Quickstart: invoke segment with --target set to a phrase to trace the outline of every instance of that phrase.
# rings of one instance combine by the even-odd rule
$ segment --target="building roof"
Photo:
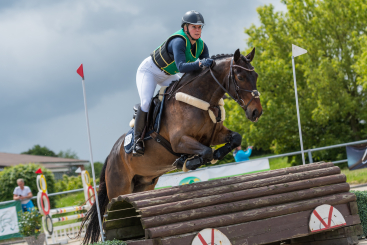
[[[0,151],[0,167],[5,167],[12,166],[20,164],[35,163],[39,163],[43,165],[47,168],[59,168],[62,166],[78,165],[82,165],[90,162],[88,160],[72,159],[55,157],[45,156],[41,156],[24,154],[2,153]]]

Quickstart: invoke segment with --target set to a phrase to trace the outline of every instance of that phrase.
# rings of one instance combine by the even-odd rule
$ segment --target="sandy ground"
[[[358,185],[350,185],[351,190],[360,191],[366,191],[367,189],[367,184],[360,184]]]

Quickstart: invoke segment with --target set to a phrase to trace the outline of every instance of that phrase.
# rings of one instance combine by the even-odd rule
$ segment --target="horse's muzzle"
[[[251,111],[248,110],[250,109],[247,109],[246,114],[249,120],[251,120],[253,122],[257,122],[259,118],[262,114],[262,110],[260,113],[259,110],[255,109]]]

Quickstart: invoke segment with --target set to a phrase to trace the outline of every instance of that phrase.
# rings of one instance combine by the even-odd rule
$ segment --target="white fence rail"
[[[81,225],[81,222],[76,222],[78,223],[69,224],[61,226],[55,226],[52,234],[47,237],[52,239],[52,243],[56,243],[67,244],[69,240],[70,240],[77,236],[78,233]],[[84,237],[85,233],[85,229],[83,228],[82,232],[80,237]]]

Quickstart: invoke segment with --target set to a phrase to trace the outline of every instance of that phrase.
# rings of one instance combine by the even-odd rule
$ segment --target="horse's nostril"
[[[258,112],[256,108],[254,111],[253,109],[252,118],[255,119],[256,119],[258,115]]]

